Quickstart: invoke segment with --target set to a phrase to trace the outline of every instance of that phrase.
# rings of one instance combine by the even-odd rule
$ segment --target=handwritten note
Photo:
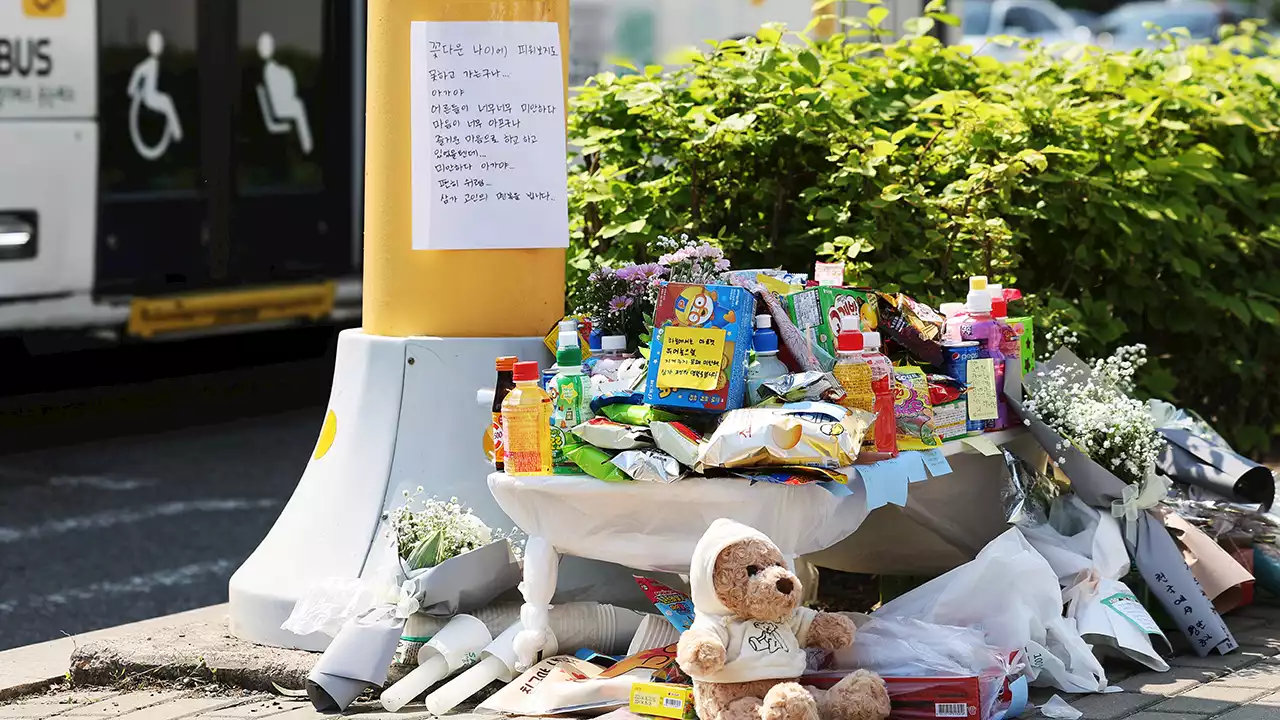
[[[558,24],[550,22],[415,22],[410,26],[412,206],[412,247],[416,250],[455,250],[568,247],[568,230],[563,61]]]
[[[986,438],[979,436],[966,438],[962,442],[985,456],[996,456],[1001,454],[999,449],[996,445]]]
[[[814,280],[821,286],[842,286],[844,282],[845,263],[841,262],[833,263],[827,263],[817,262],[815,266]]]
[[[929,472],[933,477],[937,477],[951,473],[952,469],[941,449],[931,449],[921,453],[924,462]]]
[[[694,328],[670,326],[662,331],[662,350],[659,360],[657,380],[659,388],[672,389],[712,390],[716,388],[721,369],[726,333],[722,328]]]
[[[897,459],[905,472],[909,482],[919,482],[927,480],[929,476],[926,472],[926,468],[925,461],[921,453],[916,451],[902,451]]]
[[[998,414],[994,367],[994,359],[972,359],[967,362],[967,377],[969,388],[967,394],[969,418],[973,420],[993,420],[997,418]]]

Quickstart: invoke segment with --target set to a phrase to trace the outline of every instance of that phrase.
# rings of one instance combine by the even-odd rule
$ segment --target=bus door
[[[353,271],[353,80],[356,64],[352,49],[353,0],[100,0],[100,201],[96,289],[99,295],[162,295],[246,285],[324,280]]]

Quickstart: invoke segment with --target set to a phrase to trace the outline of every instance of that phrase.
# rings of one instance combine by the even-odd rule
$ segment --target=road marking
[[[11,600],[0,602],[0,612],[13,611],[20,606],[41,607],[52,605],[66,605],[74,602],[98,599],[105,595],[144,594],[160,589],[183,586],[205,581],[211,576],[227,575],[238,566],[239,561],[228,559],[196,563],[146,574],[137,575],[121,580],[99,582],[79,587],[67,589],[41,596],[31,596],[23,600]]]
[[[124,524],[129,524],[160,517],[172,517],[193,513],[272,509],[280,505],[281,500],[268,498],[233,498],[170,502],[139,508],[127,508],[88,515],[55,520],[24,528],[0,526],[0,544],[36,539],[59,534],[106,528]]]
[[[61,475],[50,478],[49,485],[57,487],[87,487],[97,489],[115,491],[130,491],[156,485],[157,481],[153,480],[125,479],[116,479],[106,476],[80,476]]]

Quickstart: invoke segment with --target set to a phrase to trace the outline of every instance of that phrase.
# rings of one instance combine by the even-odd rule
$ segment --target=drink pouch
[[[874,419],[874,414],[825,403],[796,403],[777,408],[752,408],[735,410],[727,413],[710,439],[700,462],[708,467],[741,468],[761,466],[798,466],[838,468],[853,465],[864,436]]]
[[[631,480],[619,468],[612,464],[610,454],[600,449],[584,443],[577,443],[566,447],[565,452],[568,458],[584,472],[594,478],[608,482],[627,482]]]
[[[945,358],[941,343],[944,319],[930,308],[901,293],[894,295],[879,292],[879,329],[892,340],[906,349],[919,360],[932,365],[941,365]]]
[[[574,435],[595,447],[614,450],[626,450],[653,446],[652,438],[645,428],[615,422],[606,418],[596,417],[573,428]]]
[[[928,381],[922,369],[916,366],[894,367],[896,393],[894,408],[897,430],[897,449],[902,450],[925,450],[940,447],[942,443],[933,424],[933,411],[929,396]]]
[[[638,426],[649,426],[654,420],[671,422],[680,418],[671,413],[646,405],[615,404],[602,407],[601,412],[608,418],[616,422]]]
[[[785,375],[762,383],[760,390],[762,397],[780,398],[784,403],[797,402],[830,402],[837,396],[844,396],[845,390],[834,377],[828,373],[810,371]]]
[[[621,452],[610,461],[634,480],[669,484],[683,478],[679,463],[671,456],[656,449],[640,449]]]
[[[704,437],[684,423],[674,422],[654,421],[649,427],[658,449],[671,456],[688,468],[697,468],[700,455],[705,444]]]

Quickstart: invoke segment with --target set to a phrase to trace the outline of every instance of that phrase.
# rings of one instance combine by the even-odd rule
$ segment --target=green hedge
[[[571,166],[571,293],[595,264],[652,259],[651,240],[681,230],[722,245],[736,268],[771,266],[809,272],[816,257],[845,260],[851,283],[904,291],[929,301],[963,298],[969,274],[984,274],[1025,292],[1040,331],[1065,325],[1080,334],[1082,352],[1098,354],[1120,343],[1146,342],[1153,362],[1143,371],[1144,391],[1201,411],[1244,452],[1262,453],[1280,428],[1280,106],[1280,44],[1245,26],[1215,45],[1191,45],[1177,35],[1160,51],[1058,57],[1029,45],[1023,59],[1004,63],[916,34],[886,45],[839,36],[823,42],[788,42],[778,27],[765,27],[754,40],[723,43],[674,70],[651,66],[629,74],[599,74],[575,98],[570,119],[570,140],[582,149]]]

